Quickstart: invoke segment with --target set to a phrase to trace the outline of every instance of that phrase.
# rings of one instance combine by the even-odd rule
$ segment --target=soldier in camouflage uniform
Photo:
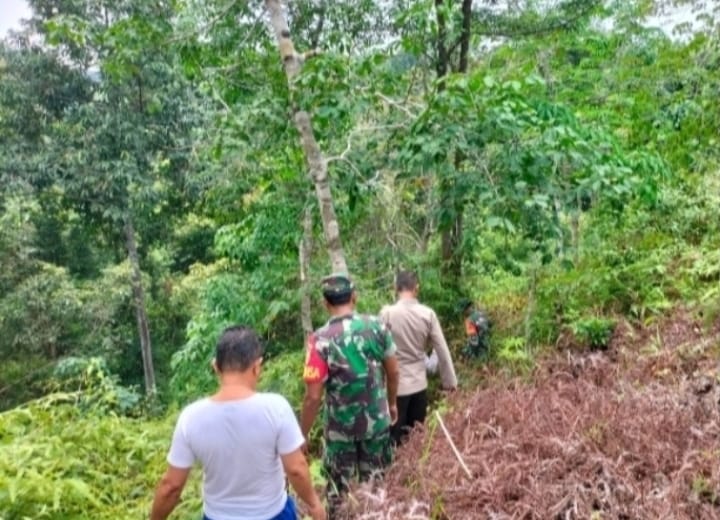
[[[463,356],[467,358],[483,358],[487,357],[489,348],[489,339],[491,323],[487,315],[484,311],[477,309],[470,299],[465,298],[460,301],[459,306],[463,313],[466,320],[464,320],[467,338],[467,342],[463,351]]]
[[[329,321],[309,336],[304,371],[306,390],[301,417],[301,429],[306,438],[316,417],[325,392],[324,440],[325,448],[323,464],[327,480],[327,492],[330,520],[339,505],[351,479],[355,478],[362,481],[381,476],[384,468],[391,462],[392,455],[389,429],[397,418],[396,394],[399,374],[393,339],[383,323],[376,316],[360,315],[354,311],[356,296],[353,285],[347,274],[334,274],[322,279],[322,289],[326,307],[330,315]]]

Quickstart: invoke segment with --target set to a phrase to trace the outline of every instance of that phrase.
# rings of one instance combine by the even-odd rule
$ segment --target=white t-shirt
[[[241,400],[219,402],[206,398],[192,403],[180,413],[167,459],[170,465],[180,468],[190,468],[197,460],[201,463],[204,475],[203,483],[204,513],[213,520],[268,520],[281,512],[286,502],[285,478],[280,456],[293,452],[303,444],[304,440],[296,418],[287,400],[278,394],[258,393]]]

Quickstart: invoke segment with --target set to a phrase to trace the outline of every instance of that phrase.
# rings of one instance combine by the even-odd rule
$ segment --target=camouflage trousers
[[[332,441],[326,440],[323,467],[324,473],[327,480],[328,520],[337,519],[336,513],[352,480],[364,482],[381,479],[385,468],[392,462],[392,449],[390,433],[387,431],[370,439],[355,441]]]
[[[474,358],[478,359],[486,358],[489,352],[488,337],[478,335],[474,335],[469,337],[465,346],[463,349],[462,353],[465,358]]]

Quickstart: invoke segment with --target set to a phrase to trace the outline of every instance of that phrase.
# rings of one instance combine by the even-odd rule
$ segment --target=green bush
[[[501,363],[514,369],[526,369],[531,367],[533,362],[533,358],[525,339],[521,337],[512,336],[503,339],[495,353],[496,359]]]
[[[82,410],[90,410],[100,413],[116,413],[124,415],[135,415],[140,412],[141,396],[136,390],[120,385],[117,376],[111,374],[104,359],[97,357],[86,358],[70,357],[57,362],[49,386],[59,391],[76,391],[77,406]]]
[[[598,317],[589,317],[576,320],[569,326],[577,339],[587,346],[593,349],[606,349],[615,327],[615,320]]]
[[[32,519],[75,520],[116,520],[144,518],[148,514],[154,488],[166,466],[165,459],[175,419],[169,417],[160,421],[140,420],[88,411],[83,412],[77,405],[83,398],[81,393],[57,393],[0,414],[0,520]],[[197,479],[199,470],[187,488],[175,519],[197,519],[201,509]]]

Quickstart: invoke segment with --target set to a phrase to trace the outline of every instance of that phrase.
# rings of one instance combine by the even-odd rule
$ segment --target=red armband
[[[317,351],[316,344],[316,337],[312,334],[308,339],[305,363],[303,375],[304,382],[309,383],[318,383],[323,382],[327,379],[329,370],[327,364]]]

